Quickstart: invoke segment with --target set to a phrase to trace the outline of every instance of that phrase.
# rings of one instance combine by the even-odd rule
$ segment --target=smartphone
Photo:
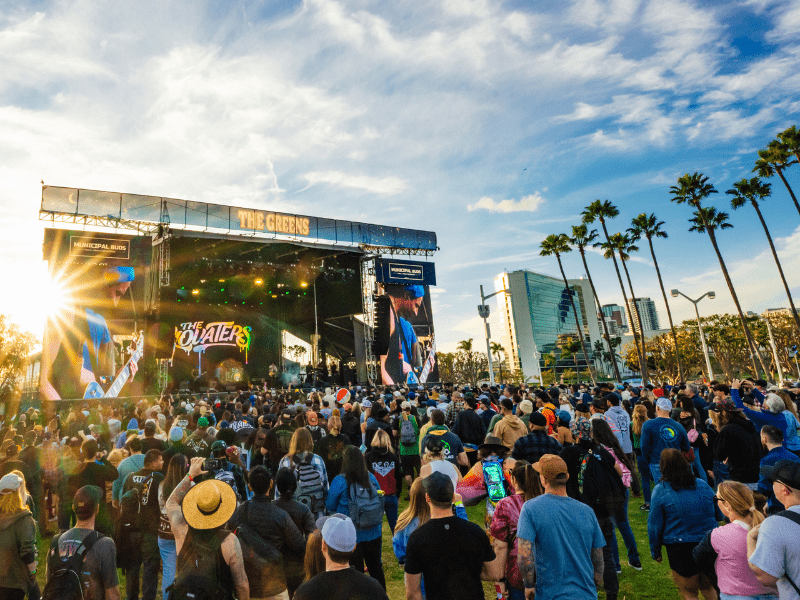
[[[221,464],[221,460],[216,458],[209,458],[204,461],[203,466],[203,470],[208,471],[215,471],[220,469],[222,465]]]

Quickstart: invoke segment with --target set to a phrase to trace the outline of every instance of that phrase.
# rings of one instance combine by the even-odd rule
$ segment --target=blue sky
[[[0,4],[0,212],[5,234],[0,241],[8,281],[27,281],[27,289],[11,285],[0,291],[0,312],[9,313],[38,333],[46,304],[41,263],[41,225],[37,220],[40,183],[168,196],[433,230],[440,236],[434,314],[440,347],[449,350],[461,339],[483,336],[475,308],[479,284],[491,287],[498,272],[523,268],[558,275],[556,262],[538,257],[538,244],[548,233],[568,232],[584,206],[596,198],[613,200],[622,213],[610,228],[623,231],[638,212],[656,212],[671,236],[656,244],[666,285],[697,295],[714,288],[718,296],[707,310],[733,310],[708,239],[687,232],[690,209],[669,203],[669,187],[685,172],[703,171],[721,192],[712,201],[720,210],[729,206],[724,191],[751,171],[756,151],[787,126],[800,122],[800,1],[583,0],[560,2],[436,0],[407,3],[314,0],[285,2],[172,2],[100,3],[86,0]],[[743,207],[730,217],[735,227],[719,239],[746,310],[786,304],[762,231],[752,210]],[[796,296],[800,296],[800,219],[779,179],[773,179],[773,197],[763,206]],[[589,257],[601,301],[622,303],[611,265],[595,254]],[[659,296],[649,255],[642,252],[631,267],[637,294]],[[578,256],[564,259],[568,276],[581,276]],[[677,320],[692,317],[691,304],[674,304]],[[787,174],[800,193],[800,165]]]

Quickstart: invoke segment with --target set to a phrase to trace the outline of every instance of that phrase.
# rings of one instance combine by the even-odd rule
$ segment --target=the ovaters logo
[[[237,346],[240,350],[245,352],[245,363],[247,363],[247,356],[251,340],[251,327],[239,325],[232,322],[213,322],[205,324],[201,322],[189,322],[180,324],[180,326],[175,328],[175,346],[188,354],[194,351],[202,351],[209,347],[220,346]]]

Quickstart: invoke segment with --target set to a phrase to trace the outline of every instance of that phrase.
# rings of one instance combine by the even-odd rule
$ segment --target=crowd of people
[[[506,386],[356,387],[318,391],[246,389],[235,393],[167,394],[152,401],[89,401],[46,416],[35,409],[3,416],[0,439],[0,600],[140,599],[294,600],[387,598],[384,561],[393,560],[403,567],[406,599],[483,599],[486,581],[499,599],[584,600],[604,590],[607,600],[618,599],[621,568],[646,569],[628,517],[629,505],[646,512],[650,558],[667,561],[681,598],[800,600],[800,451],[797,386],[779,389],[762,380],[721,382],[640,387],[610,383],[542,388]],[[485,505],[484,523],[470,522],[465,507]],[[384,519],[391,537],[392,557],[383,556]],[[52,535],[46,556],[38,556],[38,539]],[[624,566],[615,531],[619,529],[627,560]],[[36,576],[40,565],[47,570],[43,589]]]

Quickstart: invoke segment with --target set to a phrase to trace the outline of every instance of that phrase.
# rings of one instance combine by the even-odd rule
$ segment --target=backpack
[[[403,416],[401,421],[400,430],[400,441],[403,446],[414,446],[416,443],[416,433],[412,419],[412,417],[407,417]]]
[[[313,454],[309,453],[306,457],[296,465],[294,470],[297,481],[297,488],[294,495],[294,499],[308,507],[313,515],[317,515],[320,511],[324,510],[324,489],[322,477],[320,473],[312,464]]]
[[[601,448],[593,448],[586,453],[582,460],[578,479],[580,492],[582,501],[593,506],[601,505],[610,501],[621,500],[625,498],[625,487],[621,478],[614,468],[615,462],[612,456],[606,451]]]
[[[381,524],[383,519],[384,507],[384,496],[371,486],[370,490],[357,483],[353,483],[349,489],[349,515],[356,529],[361,530],[369,529]]]
[[[220,579],[221,573],[220,562],[223,561],[220,545],[215,548],[198,545],[198,549],[192,553],[191,560],[185,561],[183,568],[178,568],[173,583],[168,589],[168,600],[220,600],[230,598],[230,594],[221,588]],[[187,551],[182,548],[181,552]]]
[[[70,556],[59,556],[58,545],[61,538],[64,534],[57,535],[52,538],[50,550],[48,557],[48,570],[50,574],[42,594],[42,600],[82,600],[84,596],[84,591],[80,576],[86,556],[95,543],[104,536],[96,531],[92,531],[78,546]]]
[[[223,482],[227,484],[232,488],[236,495],[238,500],[243,499],[239,492],[235,477],[234,478],[233,472],[228,470],[220,469],[215,475],[215,479]]]
[[[135,484],[129,490],[122,495],[120,500],[119,517],[120,524],[132,531],[138,531],[140,526],[141,498],[140,488]]]
[[[482,463],[483,476],[489,499],[492,505],[496,505],[501,499],[507,496],[505,485],[505,478],[503,474],[501,460],[487,460]]]

